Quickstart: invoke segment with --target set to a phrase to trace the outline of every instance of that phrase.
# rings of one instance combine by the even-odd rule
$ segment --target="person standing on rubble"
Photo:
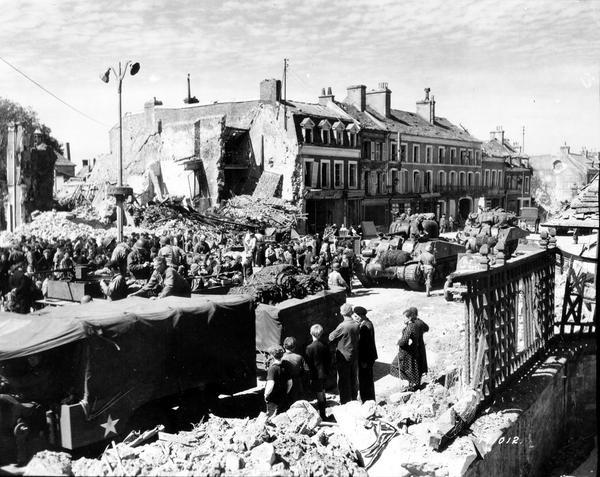
[[[399,377],[409,383],[408,391],[415,391],[420,387],[422,375],[428,372],[426,352],[423,336],[425,332],[429,331],[429,326],[418,317],[418,309],[415,307],[410,307],[404,312],[405,322],[405,327],[398,342],[397,368]]]
[[[283,348],[279,346],[273,346],[268,351],[271,361],[267,371],[267,379],[264,394],[268,418],[281,413],[287,410],[287,405],[289,402],[289,394],[293,384],[289,369],[289,363],[282,361],[285,352]]]
[[[353,318],[353,310],[350,304],[344,303],[340,309],[343,320],[329,335],[329,342],[335,344],[336,348],[335,358],[338,376],[338,387],[341,405],[352,400],[356,400],[358,393],[358,350],[359,326]]]
[[[326,411],[325,382],[330,372],[331,358],[328,346],[323,343],[320,339],[324,330],[320,324],[311,325],[310,332],[313,341],[305,348],[306,361],[309,370],[311,390],[316,394],[318,411],[322,419],[326,419]]]
[[[358,375],[360,396],[363,403],[369,400],[375,400],[375,394],[373,370],[374,364],[378,357],[375,340],[374,329],[373,324],[367,316],[367,311],[364,307],[356,306],[353,309],[354,314],[358,317],[359,329],[358,352]]]
[[[289,363],[289,369],[293,384],[290,393],[290,404],[304,397],[304,386],[303,384],[305,372],[309,370],[304,359],[301,355],[296,353],[296,349],[297,343],[295,337],[286,337],[283,343],[283,347],[285,351],[282,361]]]

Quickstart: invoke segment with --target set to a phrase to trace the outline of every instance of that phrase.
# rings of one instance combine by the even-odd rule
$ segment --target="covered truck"
[[[0,462],[24,461],[34,451],[44,447],[74,449],[115,438],[133,429],[144,410],[150,410],[149,415],[158,418],[174,406],[185,405],[185,397],[192,393],[194,403],[201,394],[234,393],[256,386],[255,351],[255,305],[249,296],[195,296],[191,298],[170,297],[153,301],[136,297],[114,302],[100,302],[49,309],[27,315],[0,313]]]

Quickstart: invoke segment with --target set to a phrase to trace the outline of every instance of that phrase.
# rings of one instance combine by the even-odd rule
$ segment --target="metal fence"
[[[465,333],[463,375],[463,383],[471,388],[480,390],[484,398],[490,397],[507,383],[513,375],[524,368],[546,346],[554,335],[555,249],[550,249],[524,257],[511,260],[503,265],[476,272],[454,273],[449,276],[447,285],[460,290],[465,304]]]

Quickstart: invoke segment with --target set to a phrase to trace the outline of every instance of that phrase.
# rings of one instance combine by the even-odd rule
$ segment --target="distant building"
[[[522,152],[519,146],[512,144],[505,136],[505,131],[499,125],[496,130],[490,133],[490,140],[483,144],[483,181],[486,192],[484,207],[494,207],[498,206],[519,215],[522,207],[531,207],[531,190],[532,170],[529,164],[529,157]]]
[[[577,194],[579,190],[590,181],[598,171],[598,153],[590,153],[584,149],[581,153],[573,153],[566,144],[560,147],[558,154],[535,155],[530,157],[530,164],[533,170],[532,193],[538,203],[550,212],[556,212],[561,209],[561,205],[570,202]]]
[[[57,152],[56,153],[56,161],[54,165],[54,192],[58,191],[64,183],[75,176],[75,169],[76,165],[68,159],[68,158]]]

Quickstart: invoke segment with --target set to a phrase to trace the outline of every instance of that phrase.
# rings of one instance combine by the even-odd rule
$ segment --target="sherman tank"
[[[468,245],[472,252],[477,253],[484,244],[488,245],[489,253],[495,253],[502,250],[506,258],[512,256],[518,247],[519,239],[526,237],[529,232],[517,226],[518,217],[514,214],[503,209],[497,208],[470,214],[466,225],[463,231],[457,234],[457,240],[466,246]]]
[[[372,241],[363,252],[361,259],[355,268],[355,273],[363,285],[368,287],[380,285],[391,282],[395,282],[414,290],[423,290],[425,286],[425,279],[419,263],[419,257],[425,250],[428,244],[432,244],[432,251],[437,261],[434,273],[434,281],[444,280],[447,275],[455,270],[458,254],[464,253],[466,249],[463,245],[439,238],[422,240],[415,242],[411,240],[404,240],[400,237],[390,237]]]

